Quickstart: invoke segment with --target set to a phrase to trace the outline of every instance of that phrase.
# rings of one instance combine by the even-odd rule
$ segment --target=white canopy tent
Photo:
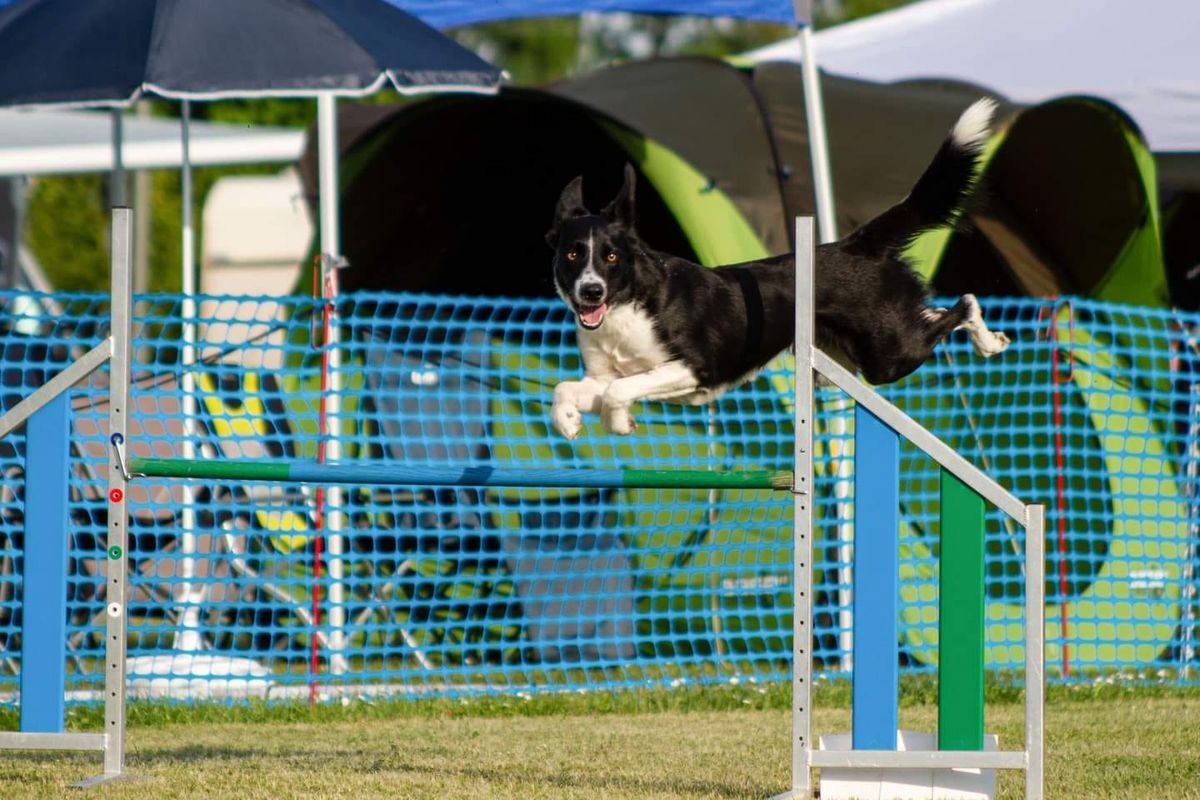
[[[919,79],[950,79],[979,85],[1020,103],[1036,103],[1064,95],[1088,94],[1113,102],[1135,119],[1154,152],[1200,152],[1200,3],[1195,0],[1147,0],[1141,3],[1086,0],[927,0],[817,32],[813,38],[823,70],[868,81],[889,82]],[[750,61],[795,61],[799,50],[794,39],[745,54]]]

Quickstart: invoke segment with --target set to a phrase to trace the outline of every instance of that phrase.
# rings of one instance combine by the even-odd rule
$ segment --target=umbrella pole
[[[126,207],[125,172],[123,158],[123,118],[121,109],[116,108],[111,111],[111,138],[113,153],[113,163],[109,188],[110,207]]]
[[[195,377],[196,349],[196,285],[193,216],[193,178],[190,157],[190,101],[183,99],[181,113],[181,202],[182,210],[181,279],[183,298],[182,408],[183,418],[182,454],[184,459],[195,460],[194,422],[196,415]],[[197,652],[203,649],[199,631],[200,611],[205,592],[202,584],[195,583],[195,514],[191,486],[185,484],[183,490],[180,538],[180,600],[182,605],[179,626],[174,643],[178,651]]]
[[[329,272],[338,268],[341,262],[340,240],[337,120],[337,98],[332,92],[318,94],[318,154],[320,229],[322,258],[322,285],[329,288],[325,292],[326,302],[335,303],[337,280]],[[340,533],[344,517],[339,511],[344,501],[341,487],[331,486],[323,496],[332,512],[327,514],[319,508],[317,516],[328,533],[319,532],[317,537],[326,536],[330,556],[329,577],[330,670],[333,675],[345,674],[345,611],[343,589],[343,542]],[[339,324],[335,305],[331,310],[331,320],[324,345],[328,355],[328,370],[326,390],[323,394],[325,413],[320,436],[326,444],[324,451],[330,461],[340,461],[341,455]]]
[[[821,244],[837,240],[836,218],[823,101],[821,93],[811,24],[803,23],[798,26],[798,39],[800,46],[801,65],[807,128],[809,137],[818,226]]]

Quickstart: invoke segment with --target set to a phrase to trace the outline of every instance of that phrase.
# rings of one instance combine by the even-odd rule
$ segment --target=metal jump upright
[[[52,630],[57,630],[55,617],[66,618],[66,547],[68,524],[66,508],[69,419],[65,392],[110,362],[109,411],[109,448],[106,497],[108,501],[105,583],[108,600],[104,638],[104,729],[97,733],[65,732],[62,664],[64,660],[65,634],[57,641],[33,642],[23,636],[22,657],[21,731],[0,733],[0,749],[38,749],[103,751],[103,774],[79,784],[89,786],[124,777],[126,689],[126,556],[128,541],[124,450],[130,397],[132,293],[132,214],[129,208],[119,207],[112,210],[111,259],[111,319],[109,336],[0,417],[0,438],[28,421],[33,435],[36,418],[56,407],[64,409],[43,442],[26,441],[27,457],[51,453],[55,472],[34,479],[26,470],[26,508],[41,513],[45,502],[60,510],[55,518],[33,526],[27,512],[25,544],[26,553],[25,600],[35,591],[49,604],[38,609]],[[35,575],[29,564],[30,556],[47,550],[53,555]],[[39,681],[42,666],[54,675],[53,680]],[[36,709],[41,713],[32,721],[26,712]],[[36,685],[36,693],[30,694],[31,681]]]
[[[1044,779],[1044,506],[1024,503],[818,348],[814,339],[814,255],[812,218],[796,219],[796,340],[795,467],[792,788],[777,798],[812,798],[814,789],[813,768],[929,770],[1023,768],[1026,800],[1042,800]],[[860,504],[854,540],[873,545],[855,558],[856,587],[871,585],[871,607],[864,607],[856,588],[854,625],[853,748],[849,750],[817,749],[812,737],[812,591],[814,522],[813,503],[813,374],[820,374],[856,402],[856,451],[872,449],[870,470],[860,459],[855,481],[872,489],[869,513]],[[898,507],[898,439],[900,435],[935,461],[942,470],[942,559],[971,567],[955,577],[943,571],[938,750],[898,750],[896,728],[898,637],[896,628]],[[983,500],[995,506],[1025,530],[1025,740],[1022,750],[986,752],[983,748]],[[947,631],[947,624],[968,631],[965,646]],[[950,610],[945,600],[950,596],[963,599]]]

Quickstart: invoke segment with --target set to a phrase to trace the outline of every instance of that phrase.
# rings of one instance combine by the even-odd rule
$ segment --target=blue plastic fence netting
[[[325,534],[318,575],[315,486],[144,478],[131,484],[129,666],[133,696],[172,699],[308,697],[308,692],[407,695],[607,688],[789,678],[791,648],[791,497],[770,491],[385,487],[343,486],[326,518],[339,526],[340,548]],[[1009,352],[985,362],[957,335],[914,375],[884,394],[1022,498],[1047,505],[1047,667],[1053,680],[1091,680],[1119,673],[1196,683],[1197,472],[1200,467],[1200,395],[1194,387],[1200,317],[1090,301],[989,300],[988,323],[1015,337]],[[642,403],[635,436],[610,437],[594,422],[572,443],[552,432],[548,414],[554,384],[581,374],[572,326],[559,302],[364,294],[342,300],[341,406],[334,428],[346,461],[523,468],[792,469],[792,364],[789,356],[709,408]],[[134,392],[129,449],[137,457],[314,461],[319,439],[320,353],[311,345],[312,300],[208,297],[200,300],[198,363],[182,365],[181,297],[151,295],[136,301]],[[102,680],[106,506],[100,471],[106,455],[107,371],[72,392],[68,621],[64,653],[72,702],[98,701]],[[817,669],[834,675],[846,667],[852,616],[854,405],[834,389],[818,389],[814,647]],[[107,334],[106,297],[0,293],[0,401],[6,409]],[[938,469],[915,449],[901,445],[899,620],[902,671],[931,671],[937,663]],[[23,432],[0,442],[0,702],[15,703],[23,617]],[[1021,532],[988,512],[986,664],[999,675],[1022,667]],[[194,405],[185,403],[184,374],[194,382]]]

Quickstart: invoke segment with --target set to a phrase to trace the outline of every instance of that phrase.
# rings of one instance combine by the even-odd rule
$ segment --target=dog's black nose
[[[578,290],[579,299],[584,303],[593,304],[598,304],[602,301],[605,291],[603,284],[597,283],[587,283],[580,286]]]

